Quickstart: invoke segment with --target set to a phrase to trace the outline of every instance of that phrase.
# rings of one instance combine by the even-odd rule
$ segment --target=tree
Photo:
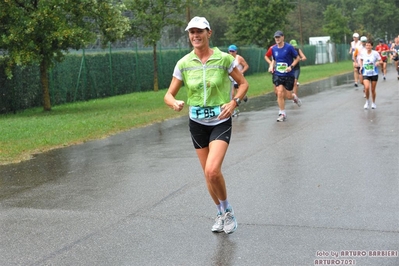
[[[289,37],[290,40],[293,39],[299,40],[302,45],[309,43],[309,37],[321,36],[325,35],[321,26],[323,19],[323,8],[320,3],[311,2],[307,0],[297,0],[295,4],[295,9],[294,9],[288,13],[287,18],[289,22],[285,35]],[[302,36],[300,35],[302,30]]]
[[[295,7],[291,0],[238,0],[237,8],[235,14],[230,18],[229,23],[231,26],[227,34],[227,37],[238,44],[244,45],[255,44],[261,47],[267,47],[271,45],[273,41],[273,35],[275,31],[280,30],[284,31],[286,27],[287,21],[286,14]]]
[[[130,34],[134,36],[143,38],[144,45],[153,47],[154,82],[154,91],[158,91],[159,87],[158,80],[157,55],[156,51],[157,43],[162,37],[162,30],[167,26],[171,26],[176,25],[180,26],[185,25],[180,15],[185,13],[186,7],[186,2],[181,0],[126,0],[126,5],[132,13],[131,26]]]
[[[351,32],[349,28],[348,27],[348,19],[342,15],[342,11],[340,9],[333,5],[328,5],[326,11],[323,12],[324,16],[324,22],[323,29],[330,37],[332,42],[335,43],[342,43],[343,38],[344,39],[346,34],[350,34]]]
[[[81,49],[96,39],[98,34],[102,36],[105,44],[109,41],[113,41],[121,37],[128,28],[128,19],[122,16],[123,4],[114,5],[112,0],[97,1],[93,0],[71,0],[67,1],[55,0],[16,0],[14,1],[0,1],[0,49],[4,49],[7,66],[7,76],[12,78],[12,68],[17,65],[22,66],[33,64],[38,64],[40,69],[40,78],[43,95],[43,107],[46,112],[51,110],[48,75],[49,68],[57,61],[61,61],[69,49]]]
[[[236,11],[237,0],[232,0],[228,1],[224,0],[205,0],[199,5],[193,6],[192,11],[193,16],[201,16],[206,17],[210,24],[213,33],[210,41],[212,46],[227,46],[231,44],[231,41],[227,38],[226,38],[225,34],[230,26],[229,23],[229,19]]]
[[[377,38],[386,38],[392,39],[398,34],[399,30],[399,22],[397,12],[399,8],[399,2],[395,0],[376,0],[374,1],[366,1],[357,7],[355,11],[355,15],[357,24],[363,26],[363,28],[373,36]]]

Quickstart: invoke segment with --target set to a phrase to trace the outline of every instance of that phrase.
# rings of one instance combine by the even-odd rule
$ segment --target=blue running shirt
[[[284,47],[280,48],[276,45],[272,47],[272,55],[275,61],[275,70],[274,74],[278,76],[294,76],[295,71],[287,72],[286,73],[286,68],[288,68],[293,62],[298,55],[298,53],[293,46],[287,43],[284,43]]]

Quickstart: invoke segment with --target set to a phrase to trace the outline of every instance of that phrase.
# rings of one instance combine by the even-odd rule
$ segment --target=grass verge
[[[163,99],[166,89],[155,92],[143,92],[87,101],[54,106],[50,112],[44,112],[42,108],[34,108],[15,114],[0,115],[0,165],[18,162],[29,159],[35,154],[57,148],[83,143],[90,140],[99,139],[127,130],[187,114],[185,110],[179,113],[173,111],[164,104]],[[301,67],[300,82],[303,84],[352,71],[352,61],[347,61],[338,63]],[[248,94],[250,98],[265,94],[272,91],[271,75],[267,72],[246,77],[250,85]],[[185,90],[181,89],[177,98],[185,100],[186,96]]]

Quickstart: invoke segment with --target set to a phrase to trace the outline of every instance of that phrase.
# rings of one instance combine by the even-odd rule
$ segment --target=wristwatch
[[[241,100],[238,98],[234,98],[235,103],[236,101],[236,103],[238,107],[241,103]]]

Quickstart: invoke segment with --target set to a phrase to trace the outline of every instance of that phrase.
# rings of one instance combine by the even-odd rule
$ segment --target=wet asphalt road
[[[215,234],[210,231],[216,211],[206,189],[201,169],[189,137],[187,117],[171,120],[120,134],[104,139],[48,152],[20,164],[0,166],[0,265],[313,265],[317,263],[348,265],[399,265],[399,112],[399,83],[393,70],[389,68],[388,81],[379,81],[377,88],[377,110],[364,110],[362,92],[353,88],[353,74],[346,75],[299,87],[304,106],[300,107],[287,101],[286,106],[288,118],[284,123],[276,123],[278,108],[273,94],[251,99],[241,107],[241,115],[234,120],[232,141],[223,166],[228,189],[228,197],[235,210],[239,226],[233,235]],[[384,257],[374,257],[374,250],[391,251]]]

